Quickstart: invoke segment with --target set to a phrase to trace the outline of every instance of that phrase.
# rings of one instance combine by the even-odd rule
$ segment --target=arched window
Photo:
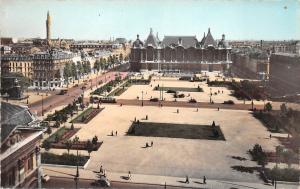
[[[154,61],[154,48],[150,46],[148,46],[146,50],[147,61]]]

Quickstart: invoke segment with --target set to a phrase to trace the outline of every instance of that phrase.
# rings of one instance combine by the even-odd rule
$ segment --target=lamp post
[[[143,105],[143,95],[144,91],[142,91],[142,107]]]
[[[43,94],[41,94],[42,98],[42,116],[44,116],[43,101]]]
[[[76,165],[76,173],[74,178],[75,184],[75,188],[77,189],[78,187],[79,174],[78,159],[78,155],[79,157],[78,152],[78,145],[76,148],[77,152]],[[78,144],[79,140],[80,139],[76,136],[74,139],[74,144]]]

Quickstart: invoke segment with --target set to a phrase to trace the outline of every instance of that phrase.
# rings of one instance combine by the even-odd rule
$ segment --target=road
[[[54,177],[52,176],[50,180],[46,183],[43,183],[42,186],[44,188],[76,188],[75,182],[74,179],[70,178],[60,177]],[[111,183],[111,187],[110,188],[133,189],[142,189],[140,188],[146,189],[150,189],[159,188],[163,189],[164,187],[164,185],[144,184],[140,184],[124,182],[116,182],[112,181]],[[83,179],[79,179],[78,184],[78,188],[100,188],[102,187],[97,187],[92,185],[92,184],[94,181],[93,180]],[[168,189],[175,189],[184,188],[181,186],[182,187],[171,186],[167,186]]]
[[[162,104],[163,108],[164,106],[169,107],[179,107],[198,108],[208,108],[217,109],[218,107],[221,109],[225,109],[244,110],[249,110],[253,107],[249,104],[235,104],[231,105],[219,103],[214,103],[214,104],[203,102],[192,103],[180,101],[175,102],[173,101],[152,102],[148,100],[143,100],[143,105],[145,106],[159,106],[159,104]],[[142,105],[142,100],[128,99],[117,99],[117,104],[127,105],[140,106]],[[263,105],[254,105],[254,109],[255,108],[258,110],[263,109]]]
[[[43,99],[43,100],[38,101],[29,105],[31,112],[35,113],[39,116],[41,116],[43,108],[44,113],[51,110],[52,109],[59,106],[66,105],[73,102],[73,100],[78,98],[82,93],[82,86],[86,86],[86,90],[97,85],[97,82],[108,82],[115,79],[115,74],[119,72],[108,72],[104,74],[92,79],[92,82],[88,81],[86,85],[84,83],[80,84],[76,87],[69,88],[67,94],[63,95],[52,95]],[[120,72],[122,78],[124,78],[127,74],[127,72]]]

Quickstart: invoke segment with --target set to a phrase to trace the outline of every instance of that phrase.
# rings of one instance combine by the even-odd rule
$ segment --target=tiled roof
[[[158,42],[156,38],[153,34],[152,29],[150,29],[150,32],[147,39],[145,43],[145,47],[149,46],[158,47]]]
[[[211,46],[216,47],[216,43],[214,39],[211,34],[210,29],[208,29],[208,32],[206,37],[205,38],[203,46],[206,48],[209,46]]]
[[[1,102],[1,141],[4,141],[9,134],[18,126],[25,126],[29,124],[30,122],[34,121],[34,119],[33,115],[29,112],[28,108],[16,105],[10,104],[5,102]]]
[[[197,36],[165,36],[162,42],[163,45],[166,46],[178,46],[179,39],[181,39],[182,43],[181,41],[183,47],[186,48],[192,47],[196,47],[196,46],[198,42],[197,38],[195,37]]]

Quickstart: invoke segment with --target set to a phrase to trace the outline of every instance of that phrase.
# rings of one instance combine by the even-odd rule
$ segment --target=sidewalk
[[[211,189],[220,188],[229,189],[233,188],[246,189],[252,188],[253,189],[271,189],[275,187],[270,185],[265,185],[263,182],[259,183],[235,182],[230,181],[212,180],[208,177],[206,181],[207,184],[203,184],[203,178],[189,178],[189,184],[185,183],[185,177],[174,177],[153,175],[149,175],[137,174],[131,173],[131,179],[127,180],[128,173],[117,173],[106,171],[107,178],[111,181],[118,182],[138,183],[143,184],[165,185],[165,182],[169,186],[189,187],[194,188],[213,188]],[[76,171],[76,167],[72,168],[68,167],[54,167],[42,165],[43,172],[51,177],[51,176],[55,177],[59,177],[74,178]],[[81,179],[95,180],[97,178],[95,173],[91,170],[79,169],[80,180]],[[282,188],[287,189],[297,189],[299,185],[293,184],[288,184],[290,183],[282,184],[278,183],[277,186],[278,189]]]

